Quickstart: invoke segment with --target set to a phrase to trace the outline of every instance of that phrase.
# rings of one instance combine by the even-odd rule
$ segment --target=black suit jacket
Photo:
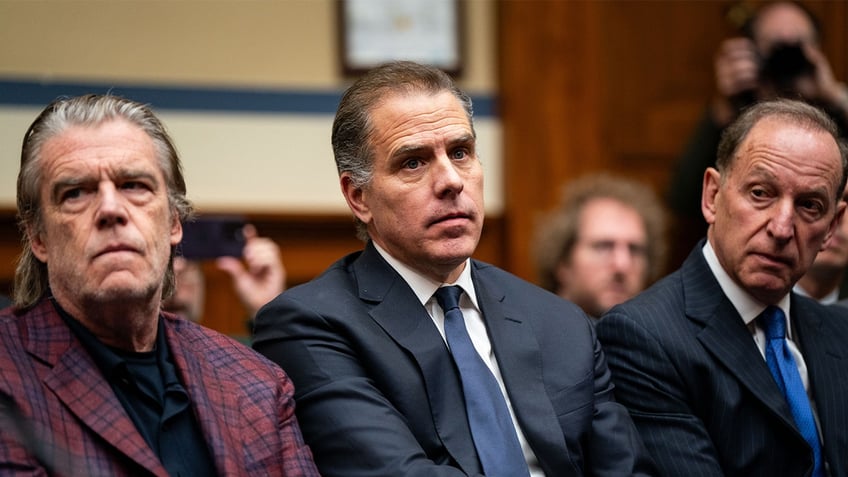
[[[259,311],[256,321],[254,348],[283,366],[295,383],[298,418],[306,441],[310,444],[323,476],[445,476],[482,475],[469,430],[459,377],[441,335],[409,286],[369,243],[365,250],[345,257],[312,282],[288,290]],[[576,306],[492,266],[472,260],[472,276],[492,345],[520,426],[548,476],[641,474],[651,465],[625,408],[613,401],[609,372],[590,320]]]
[[[608,357],[619,401],[626,405],[662,474],[670,476],[805,476],[812,471],[812,453],[795,426],[788,407],[746,325],[723,292],[702,255],[702,240],[677,272],[670,275],[639,296],[609,311],[596,326]],[[805,358],[831,476],[848,476],[848,361],[844,360],[848,333],[848,310],[826,306],[792,293],[791,298],[792,335]]]

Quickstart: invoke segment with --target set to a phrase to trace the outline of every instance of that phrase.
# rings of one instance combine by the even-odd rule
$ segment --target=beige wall
[[[337,48],[336,3],[332,0],[146,0],[43,0],[0,0],[0,79],[53,82],[82,82],[170,87],[263,88],[284,91],[341,91],[349,80],[340,74]],[[164,111],[160,115],[171,130],[184,161],[190,196],[202,209],[213,210],[304,212],[343,212],[347,209],[338,190],[329,142],[331,115],[309,115]],[[491,95],[495,93],[494,0],[470,0],[466,2],[464,33],[466,44],[465,70],[460,84],[471,94]],[[0,105],[0,207],[14,207],[14,193],[21,136],[40,107]],[[498,214],[502,208],[500,123],[497,118],[488,117],[476,121],[487,177],[487,211]]]
[[[338,72],[335,0],[0,0],[0,76],[51,79],[107,80],[150,83],[205,85],[244,85],[291,88],[336,89],[344,81]],[[464,30],[467,49],[463,87],[472,92],[490,92],[495,89],[494,40],[494,0],[467,0]]]

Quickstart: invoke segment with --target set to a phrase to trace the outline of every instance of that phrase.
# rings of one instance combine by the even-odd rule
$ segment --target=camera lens
[[[779,43],[772,48],[764,60],[762,67],[762,77],[772,82],[780,89],[792,90],[794,80],[801,76],[812,74],[814,71],[814,65],[809,61],[804,53],[800,43]]]

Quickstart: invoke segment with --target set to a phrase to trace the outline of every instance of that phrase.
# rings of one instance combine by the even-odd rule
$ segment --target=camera
[[[775,86],[778,91],[790,93],[794,92],[795,80],[801,76],[812,75],[816,69],[806,56],[800,43],[776,43],[762,60],[761,67],[761,77]]]

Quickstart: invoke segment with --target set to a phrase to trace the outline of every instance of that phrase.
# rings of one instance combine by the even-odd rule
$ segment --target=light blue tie
[[[813,477],[824,477],[822,453],[819,437],[809,400],[795,362],[786,343],[786,322],[785,315],[779,307],[773,306],[768,306],[761,315],[763,327],[767,338],[766,351],[766,362],[777,384],[789,405],[793,418],[801,434],[813,450],[814,460],[814,466]]]
[[[468,418],[475,447],[486,476],[491,477],[497,476],[512,477],[529,476],[528,468],[508,409],[497,380],[476,351],[466,329],[463,316],[458,303],[463,289],[457,286],[438,288],[435,296],[445,315],[445,334],[451,353],[460,373]]]

